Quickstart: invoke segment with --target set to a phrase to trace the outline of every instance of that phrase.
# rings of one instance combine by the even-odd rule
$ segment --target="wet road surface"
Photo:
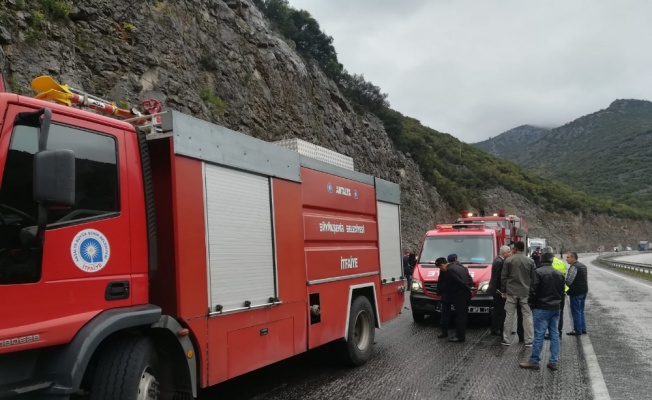
[[[580,339],[566,336],[562,339],[560,370],[552,372],[545,368],[549,353],[547,340],[544,347],[540,372],[520,369],[517,362],[528,359],[531,351],[516,340],[510,347],[501,346],[499,337],[491,336],[485,320],[475,319],[467,332],[467,342],[462,345],[435,338],[439,331],[432,321],[421,324],[414,323],[409,309],[405,308],[400,316],[384,325],[382,330],[377,330],[373,359],[364,366],[357,368],[342,367],[336,359],[330,358],[332,348],[321,349],[278,363],[224,383],[201,393],[201,400],[243,400],[247,399],[283,400],[304,399],[308,400],[345,399],[357,400],[412,399],[593,399],[591,387]],[[567,315],[565,325],[571,326]]]
[[[200,392],[201,400],[289,400],[298,399],[315,400],[338,399],[364,400],[403,399],[575,399],[617,400],[652,398],[652,350],[652,283],[593,263],[596,256],[580,254],[580,259],[589,269],[589,293],[586,304],[587,334],[581,337],[562,336],[560,370],[553,373],[544,367],[548,357],[548,340],[544,345],[541,371],[521,370],[517,363],[528,358],[531,350],[516,341],[509,347],[501,346],[499,337],[491,336],[485,320],[472,318],[467,334],[467,342],[463,344],[449,343],[436,338],[439,329],[431,318],[422,324],[413,323],[408,300],[401,315],[377,330],[374,354],[370,362],[359,368],[343,367],[333,355],[333,348],[328,346],[278,363]],[[571,331],[570,306],[566,303],[564,331]]]
[[[628,255],[615,257],[614,260],[620,260],[624,262],[630,262],[635,263],[648,264],[652,265],[652,253],[631,254],[631,251]]]
[[[652,384],[649,379],[652,374],[652,352],[649,347],[652,342],[652,283],[615,269],[603,267],[592,262],[596,256],[589,256],[579,260],[586,264],[589,270],[589,292],[586,305],[587,330],[595,351],[611,400],[652,398]],[[652,253],[621,258],[624,260],[641,263],[652,262]]]

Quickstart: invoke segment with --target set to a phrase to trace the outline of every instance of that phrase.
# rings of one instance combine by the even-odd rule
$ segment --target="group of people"
[[[564,262],[555,256],[552,248],[548,246],[541,250],[539,267],[532,258],[525,256],[525,244],[519,241],[513,247],[503,246],[499,249],[499,256],[493,262],[489,291],[494,297],[492,321],[492,334],[502,336],[501,344],[508,346],[512,344],[512,336],[517,326],[516,316],[518,307],[523,317],[518,321],[522,326],[524,346],[532,348],[531,356],[526,362],[520,363],[521,368],[538,369],[544,339],[550,339],[550,356],[547,366],[550,370],[558,370],[560,337],[563,326],[563,313],[566,295],[570,297],[571,310],[574,327],[567,335],[579,335],[587,333],[584,315],[584,307],[588,286],[587,267],[578,260],[577,252],[567,252],[566,257],[569,267],[567,272]]]

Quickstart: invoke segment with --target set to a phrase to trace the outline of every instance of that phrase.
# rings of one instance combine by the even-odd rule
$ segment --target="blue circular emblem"
[[[108,240],[101,232],[94,229],[87,229],[79,232],[73,239],[71,245],[71,255],[74,263],[81,271],[92,273],[99,271],[105,267],[109,260],[110,256],[110,246]]]
[[[332,193],[333,191],[333,187],[331,183],[329,182],[327,185],[327,189],[329,193]]]
[[[356,199],[358,199],[358,194],[357,190],[354,190],[354,199],[358,200]]]

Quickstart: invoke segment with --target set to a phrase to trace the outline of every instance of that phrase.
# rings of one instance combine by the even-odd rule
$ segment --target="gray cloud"
[[[400,2],[393,0],[289,0],[292,7],[309,11],[327,34],[333,37],[339,60],[350,73],[362,74],[386,93],[393,108],[436,130],[449,133],[466,142],[477,142],[523,124],[554,127],[606,107],[614,100],[621,98],[649,99],[652,85],[652,54],[650,50],[652,2],[645,0],[548,0],[544,1],[522,0],[483,1],[461,0],[425,0]]]

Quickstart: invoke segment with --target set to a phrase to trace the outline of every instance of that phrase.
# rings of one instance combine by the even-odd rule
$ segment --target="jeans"
[[[570,298],[571,314],[573,319],[574,331],[578,333],[586,332],[586,328],[584,312],[586,296],[586,294],[575,296],[571,296]]]
[[[407,290],[411,290],[412,284],[412,273],[409,271],[404,271],[404,276],[406,277],[407,283]]]
[[[559,359],[559,351],[560,345],[558,325],[560,310],[554,310],[532,309],[534,332],[534,336],[532,352],[530,359],[533,364],[539,364],[541,352],[543,347],[544,337],[546,330],[549,330],[550,334],[550,350],[551,354],[548,363],[557,363]]]
[[[562,299],[560,303],[559,325],[559,334],[562,335],[563,331],[563,321],[564,311],[566,299],[566,294],[562,294]]]
[[[517,304],[520,304],[522,312],[523,318],[524,341],[527,343],[531,343],[533,339],[533,322],[530,308],[527,302],[529,297],[518,297],[507,294],[505,309],[506,316],[503,331],[503,342],[512,342],[511,334],[514,330],[516,323],[515,318]]]

